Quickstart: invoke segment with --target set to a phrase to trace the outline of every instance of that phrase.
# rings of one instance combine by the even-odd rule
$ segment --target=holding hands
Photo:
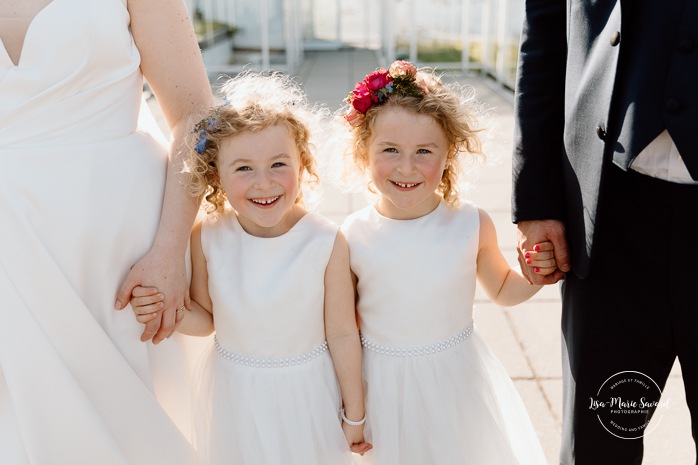
[[[557,270],[557,266],[554,254],[554,247],[552,242],[547,241],[533,245],[532,250],[524,250],[519,253],[519,261],[523,270],[524,266],[531,268],[536,275],[545,276],[552,274]]]
[[[138,321],[146,325],[140,340],[144,342],[151,339],[155,345],[170,337],[174,332],[181,318],[177,310],[190,304],[188,284],[183,260],[172,259],[176,254],[162,253],[152,250],[133,266],[117,295],[115,309],[122,310],[129,303],[132,295],[136,297],[147,297],[142,294],[144,288],[154,290],[153,294],[157,294],[158,289],[162,290],[160,304],[155,312],[151,311],[156,307],[149,307],[148,320],[139,319]],[[157,281],[157,288],[141,287],[140,284],[146,281]],[[136,304],[132,302],[135,311]]]
[[[532,284],[540,285],[553,284],[564,278],[564,274],[571,270],[564,225],[560,220],[533,220],[531,221],[521,221],[517,224],[518,228],[518,260],[525,278]]]
[[[146,325],[161,315],[165,307],[165,297],[163,293],[159,292],[156,287],[148,287],[138,286],[133,289],[131,296],[131,305],[138,322]],[[184,315],[182,314],[187,308],[183,305],[175,311],[175,327],[179,324]]]

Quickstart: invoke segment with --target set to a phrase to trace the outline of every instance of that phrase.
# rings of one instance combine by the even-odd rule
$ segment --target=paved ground
[[[562,388],[560,362],[560,300],[557,285],[544,289],[526,303],[507,309],[491,304],[480,290],[476,298],[476,320],[488,343],[501,360],[513,379],[528,409],[550,464],[558,463],[562,410]],[[485,124],[490,131],[485,135],[486,163],[470,171],[473,182],[465,196],[486,210],[492,217],[498,230],[500,246],[512,264],[516,263],[514,226],[510,223],[510,158],[513,129],[512,93],[476,76],[457,78],[475,88],[479,100],[491,110]],[[342,98],[353,88],[354,83],[379,65],[375,52],[363,50],[344,50],[336,52],[306,52],[306,59],[298,73],[311,101],[323,102],[333,109],[338,108]],[[664,398],[669,400],[669,408],[660,418],[656,415],[647,430],[655,429],[646,438],[645,465],[686,465],[696,463],[694,444],[690,434],[690,422],[679,368],[677,363],[664,392]],[[322,212],[337,222],[366,203],[362,196],[342,194],[326,189]]]

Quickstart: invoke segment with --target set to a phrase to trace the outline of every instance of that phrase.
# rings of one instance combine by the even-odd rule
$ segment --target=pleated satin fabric
[[[116,293],[131,266],[148,251],[154,238],[162,203],[167,159],[166,148],[153,136],[138,129],[143,84],[139,55],[129,31],[129,15],[124,0],[55,0],[37,14],[29,28],[18,65],[14,65],[2,46],[0,51],[0,296],[0,463],[11,465],[94,464],[107,465],[192,464],[193,450],[188,440],[191,413],[186,354],[182,341],[168,340],[156,347],[139,341],[142,326],[136,322],[130,307],[119,313],[113,310]]]

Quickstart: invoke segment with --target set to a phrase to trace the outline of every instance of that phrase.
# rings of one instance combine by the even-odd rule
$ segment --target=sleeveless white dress
[[[454,209],[442,201],[432,213],[413,220],[393,220],[380,215],[372,205],[349,216],[341,227],[350,245],[351,266],[358,279],[358,307],[364,351],[364,378],[367,389],[367,439],[375,446],[358,463],[382,465],[481,465],[546,464],[543,452],[525,408],[509,376],[481,339],[473,322],[473,305],[476,283],[476,262],[479,238],[479,209],[468,203]]]
[[[325,342],[324,321],[324,275],[333,249],[338,227],[317,214],[307,213],[285,234],[270,239],[251,236],[242,229],[235,214],[231,212],[202,226],[201,241],[206,260],[216,333],[215,343],[202,375],[199,415],[201,439],[197,444],[206,463],[213,465],[332,465],[353,464],[352,456],[341,428],[339,413],[341,399],[332,361]]]
[[[45,465],[82,464],[117,465],[192,464],[193,449],[163,406],[168,407],[183,429],[187,429],[189,395],[185,390],[184,360],[179,345],[170,339],[156,347],[139,341],[142,328],[129,308],[117,313],[113,308],[116,292],[132,265],[149,250],[160,216],[166,168],[166,149],[151,136],[137,130],[143,81],[139,67],[140,57],[129,31],[129,17],[125,0],[55,0],[36,15],[27,32],[19,65],[15,66],[0,42],[0,323],[0,465]]]

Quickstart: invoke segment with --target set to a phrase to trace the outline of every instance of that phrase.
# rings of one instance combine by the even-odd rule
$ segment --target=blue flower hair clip
[[[218,123],[218,119],[213,117],[209,117],[202,120],[196,124],[192,133],[197,133],[198,137],[194,149],[200,155],[204,153],[208,141],[207,139],[207,135]]]
[[[208,116],[196,124],[192,133],[199,134],[194,149],[200,156],[205,151],[208,140],[207,136],[219,123],[218,117],[214,116]],[[214,114],[219,112],[221,108],[230,105],[229,97],[225,96],[221,105],[214,109]]]

